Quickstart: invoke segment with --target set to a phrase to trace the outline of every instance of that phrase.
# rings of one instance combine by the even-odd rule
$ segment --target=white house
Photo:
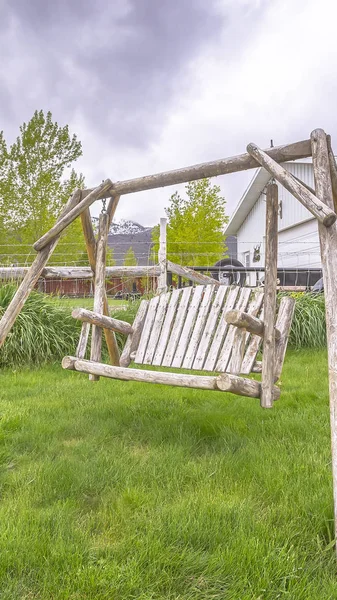
[[[320,268],[321,266],[317,221],[309,211],[278,182],[279,209],[278,229],[279,233],[278,260],[278,268],[290,267],[295,270],[299,267],[312,268]],[[237,235],[237,258],[247,267],[264,266],[265,244],[265,221],[266,201],[265,188],[272,177],[263,167],[257,171],[235,210],[226,228],[225,235]],[[288,171],[313,188],[314,186],[313,170],[311,162],[290,162],[282,164]],[[250,275],[250,283],[254,285],[255,276]]]

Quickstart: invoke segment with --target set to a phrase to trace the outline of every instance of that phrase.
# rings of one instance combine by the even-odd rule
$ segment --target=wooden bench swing
[[[73,311],[73,317],[82,321],[81,334],[75,357],[64,357],[62,364],[64,368],[90,374],[95,377],[103,376],[118,379],[231,392],[235,394],[261,398],[261,382],[240,375],[248,375],[252,372],[261,373],[262,364],[256,360],[264,335],[263,310],[264,292],[247,288],[209,285],[183,288],[160,294],[148,301],[142,299],[133,325],[80,308]],[[90,325],[125,334],[127,338],[120,360],[120,367],[84,359]],[[294,299],[286,295],[281,299],[274,330],[275,346],[274,382],[281,374],[294,307]],[[215,376],[178,373],[159,370],[143,370],[136,368],[127,368],[132,360],[138,365],[143,365],[219,373]],[[272,392],[273,401],[280,396],[279,388],[273,385]]]
[[[253,144],[248,145],[246,154],[158,174],[115,183],[108,179],[94,189],[76,190],[67,203],[55,225],[34,244],[37,255],[0,322],[0,347],[3,343],[28,296],[40,277],[64,229],[80,216],[90,265],[94,281],[94,308],[92,312],[80,309],[73,314],[84,322],[76,356],[64,358],[62,367],[89,373],[92,380],[97,380],[101,375],[121,379],[152,382],[225,391],[260,398],[261,406],[269,409],[280,393],[275,383],[280,376],[294,307],[293,298],[283,298],[277,311],[277,269],[278,187],[272,180],[266,191],[265,285],[263,294],[248,289],[226,288],[209,277],[192,272],[159,256],[159,295],[148,302],[142,302],[133,326],[110,318],[105,283],[107,236],[121,195],[262,166],[318,219],[322,251],[322,260],[327,300],[327,334],[330,351],[337,356],[337,333],[334,341],[335,321],[331,316],[335,311],[336,302],[331,300],[332,290],[337,292],[337,278],[333,260],[337,251],[336,216],[334,208],[334,195],[337,199],[337,169],[329,137],[321,129],[311,133],[311,139],[263,151]],[[287,172],[279,163],[309,157],[313,158],[316,191],[310,188]],[[168,292],[163,278],[167,268],[200,284],[196,287]],[[110,197],[107,209],[100,215],[97,240],[94,234],[89,207],[94,201]],[[111,365],[101,364],[102,330],[105,335]],[[214,375],[186,374],[159,370],[160,367],[205,371]],[[115,335],[116,331],[128,335],[124,349],[120,358]],[[127,368],[132,359],[138,364],[153,365],[157,370]],[[85,350],[92,325],[90,360],[85,360]],[[246,376],[255,371],[262,371],[261,383]],[[262,365],[255,360],[263,340]],[[329,373],[332,378],[336,370],[334,361]]]

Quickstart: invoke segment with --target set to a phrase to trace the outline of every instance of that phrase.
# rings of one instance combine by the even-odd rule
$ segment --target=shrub
[[[64,355],[74,353],[79,335],[80,327],[79,323],[71,317],[71,312],[39,292],[34,291],[29,296],[21,312],[18,316],[13,327],[0,351],[0,366],[12,367],[27,364],[39,364],[61,360]],[[15,285],[9,284],[0,287],[0,319],[12,299],[16,289]]]
[[[289,344],[296,349],[303,348],[322,348],[326,346],[326,333],[325,306],[324,295],[315,293],[300,293],[296,294],[290,294],[296,298],[295,310],[289,340]]]

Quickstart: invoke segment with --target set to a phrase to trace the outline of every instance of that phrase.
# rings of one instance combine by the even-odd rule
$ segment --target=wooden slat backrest
[[[248,374],[252,371],[261,342],[260,337],[246,333],[238,340],[235,335],[237,328],[232,325],[228,325],[224,317],[226,312],[233,309],[243,310],[254,316],[262,318],[263,312],[263,292],[246,288],[222,286],[199,285],[194,288],[190,287],[157,296],[150,301],[143,329],[135,358],[135,363],[199,370],[222,372],[230,372],[241,364],[240,372]],[[240,345],[240,351],[233,353],[233,344],[236,338]]]

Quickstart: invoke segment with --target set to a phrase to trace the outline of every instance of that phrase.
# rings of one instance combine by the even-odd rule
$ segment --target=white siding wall
[[[319,267],[321,263],[316,219],[314,219],[309,211],[282,186],[278,184],[279,190],[279,201],[281,205],[281,217],[278,222],[279,236],[279,254],[278,265],[286,267],[298,266],[307,267]],[[265,242],[265,227],[266,195],[262,193],[237,232],[238,248],[238,258],[244,265],[246,252],[250,251],[250,266],[264,266]],[[310,163],[291,163],[283,165],[288,170],[310,186],[314,186],[312,166]],[[259,262],[253,262],[254,247],[261,244],[261,257]],[[250,276],[250,284],[255,285],[255,276]]]
[[[318,234],[317,220],[315,218],[280,232],[279,235],[279,244],[278,265],[281,267],[316,267],[320,268],[321,264]]]

